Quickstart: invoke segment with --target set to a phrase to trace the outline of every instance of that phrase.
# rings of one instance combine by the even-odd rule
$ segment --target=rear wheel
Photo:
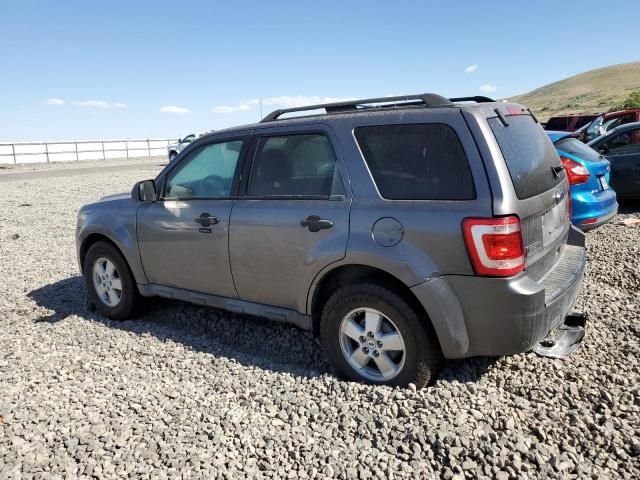
[[[442,353],[434,333],[420,316],[403,298],[392,291],[375,284],[355,284],[340,288],[331,296],[323,311],[321,322],[321,337],[329,362],[340,377],[354,381],[393,386],[404,386],[413,382],[419,389],[435,380],[442,364]]]
[[[95,309],[107,317],[118,320],[123,320],[134,317],[137,312],[141,301],[135,280],[122,254],[112,245],[106,242],[97,242],[90,247],[85,257],[83,268],[86,286],[90,302]]]
[[[172,162],[175,158],[177,155],[178,154],[174,151],[171,151],[169,154],[169,161]]]

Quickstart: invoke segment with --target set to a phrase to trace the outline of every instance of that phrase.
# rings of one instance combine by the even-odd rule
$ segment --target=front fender
[[[104,237],[113,243],[120,250],[128,264],[137,283],[142,284],[148,283],[142,264],[138,248],[136,229],[136,215],[127,210],[127,214],[117,212],[96,210],[87,214],[83,225],[78,227],[76,241],[79,266],[82,273],[82,255],[85,250],[86,242],[94,239],[96,235]]]

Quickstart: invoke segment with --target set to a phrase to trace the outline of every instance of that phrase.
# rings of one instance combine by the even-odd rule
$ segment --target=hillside
[[[596,69],[567,78],[544,86],[525,94],[508,99],[529,106],[542,121],[555,114],[574,113],[586,113],[606,111],[613,105],[622,102],[634,89],[640,89],[640,62],[635,62]]]

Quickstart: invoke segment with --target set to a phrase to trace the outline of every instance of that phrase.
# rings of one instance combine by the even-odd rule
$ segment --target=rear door
[[[332,131],[323,125],[311,128],[265,129],[256,133],[244,173],[242,191],[246,194],[235,203],[231,217],[229,238],[231,267],[236,288],[241,299],[258,303],[289,308],[305,313],[306,297],[312,281],[321,269],[345,256],[349,230],[349,197],[339,159],[339,153]]]
[[[640,128],[635,128],[617,134],[596,148],[609,159],[611,166],[611,185],[618,195],[640,195]]]

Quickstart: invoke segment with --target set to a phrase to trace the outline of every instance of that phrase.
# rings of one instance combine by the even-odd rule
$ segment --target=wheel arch
[[[363,281],[380,285],[396,293],[421,315],[428,327],[433,328],[429,315],[417,297],[407,285],[395,276],[379,268],[358,264],[349,264],[336,267],[324,274],[315,285],[310,293],[309,311],[311,316],[314,335],[318,335],[323,306],[336,289],[346,285]]]
[[[147,283],[146,277],[139,264],[134,263],[129,256],[126,248],[123,247],[118,241],[102,232],[93,232],[86,235],[81,241],[78,251],[78,260],[81,273],[84,273],[84,263],[87,253],[91,246],[98,242],[103,241],[113,246],[122,256],[133,275],[136,283],[141,284]]]

